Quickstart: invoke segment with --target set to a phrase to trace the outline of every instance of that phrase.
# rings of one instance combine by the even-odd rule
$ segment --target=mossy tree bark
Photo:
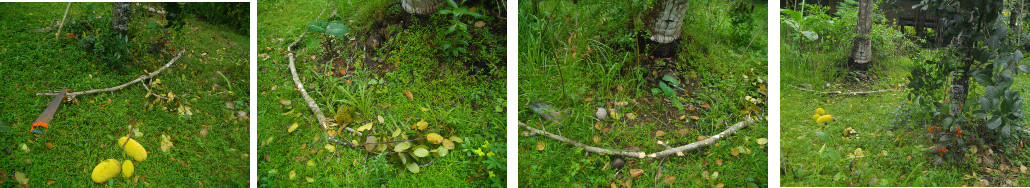
[[[406,12],[413,14],[426,15],[435,13],[438,10],[439,6],[442,2],[442,0],[402,0],[402,6]]]
[[[650,32],[649,41],[646,49],[651,49],[651,55],[658,57],[673,57],[679,50],[679,40],[682,33],[683,18],[688,7],[688,0],[659,0],[654,3],[654,7],[645,14],[644,19],[645,26]]]
[[[874,4],[874,0],[859,0],[859,11],[857,21],[857,32],[858,34],[853,41],[853,45],[848,62],[848,65],[854,70],[867,71],[872,61],[871,40],[872,14]]]

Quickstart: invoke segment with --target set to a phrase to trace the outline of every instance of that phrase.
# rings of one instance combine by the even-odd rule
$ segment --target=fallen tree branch
[[[591,152],[606,154],[623,156],[630,157],[642,158],[646,157],[646,153],[642,152],[625,151],[602,148],[591,146],[575,141],[569,139],[562,136],[557,135],[530,127],[520,121],[519,124],[522,127],[529,130],[533,134],[538,134],[546,136],[559,141],[578,147],[584,148],[584,150]]]
[[[118,90],[141,81],[144,80],[149,79],[155,76],[163,71],[169,67],[177,61],[186,50],[182,50],[173,58],[166,64],[157,70],[148,74],[140,76],[138,78],[124,84],[113,87],[100,89],[96,89],[85,91],[74,92],[65,94],[68,97],[73,98],[78,95],[92,94],[95,93],[108,92]],[[37,93],[36,95],[56,96],[59,93]]]
[[[643,152],[625,151],[602,148],[591,146],[545,131],[530,127],[520,121],[519,126],[529,130],[531,135],[540,134],[551,138],[574,146],[583,148],[586,151],[604,154],[616,155],[628,157],[645,158],[661,158],[679,153],[690,151],[713,144],[720,139],[727,137],[729,135],[734,133],[749,124],[755,123],[755,120],[748,116],[747,116],[744,121],[736,123],[724,131],[720,133],[700,141],[673,148],[663,144],[661,144],[667,148],[666,150],[650,154]]]
[[[901,90],[893,89],[889,89],[870,91],[851,92],[833,91],[828,91],[830,92],[822,91],[818,91],[809,89],[801,88],[796,86],[790,85],[790,86],[802,91],[812,92],[821,94],[832,95],[842,95],[846,96],[851,95],[865,95],[879,93],[888,92],[899,91]]]
[[[66,7],[66,10],[58,28],[58,30],[55,34],[55,40],[58,39],[60,39],[60,34],[63,28],[63,26],[67,17],[67,15],[70,9],[71,3],[72,2],[69,2]]]
[[[306,103],[315,115],[320,124],[324,130],[329,130],[331,124],[328,119],[321,111],[321,110],[313,98],[309,96],[300,79],[297,73],[295,66],[295,55],[292,49],[303,36],[307,31],[306,29],[302,34],[298,36],[296,40],[287,47],[288,51],[289,62],[289,66],[293,81],[295,85],[298,89]],[[342,128],[361,137],[362,133],[356,131],[345,125],[338,125]]]
[[[684,152],[694,150],[706,146],[710,145],[714,143],[718,140],[732,134],[749,124],[755,123],[755,120],[747,116],[745,121],[739,122],[733,125],[729,128],[722,132],[718,134],[700,141],[677,147],[665,150],[660,152],[654,153],[648,156],[652,158],[658,157],[662,157],[672,155],[678,152]]]

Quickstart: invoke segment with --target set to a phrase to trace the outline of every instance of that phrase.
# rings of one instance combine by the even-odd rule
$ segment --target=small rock
[[[621,158],[615,158],[612,163],[612,168],[618,170],[622,168],[625,163],[625,161]]]
[[[598,120],[603,121],[607,119],[608,115],[607,110],[606,110],[603,108],[598,108],[596,114],[595,112],[595,116]]]
[[[537,114],[542,116],[546,119],[552,121],[556,123],[560,123],[561,116],[560,113],[555,110],[550,106],[542,102],[537,102],[530,104],[530,108]]]

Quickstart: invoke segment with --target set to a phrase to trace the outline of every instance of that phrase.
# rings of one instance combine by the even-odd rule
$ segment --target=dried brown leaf
[[[413,95],[409,90],[405,90],[403,91],[405,96],[410,100],[415,100],[413,99]]]
[[[631,173],[633,177],[638,177],[640,176],[645,172],[641,169],[631,169],[630,171],[630,175]]]
[[[676,176],[667,176],[663,178],[662,182],[666,183],[667,184],[674,184],[676,180]]]

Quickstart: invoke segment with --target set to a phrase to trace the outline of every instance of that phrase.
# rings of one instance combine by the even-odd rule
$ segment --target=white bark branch
[[[63,28],[63,26],[67,17],[67,15],[70,9],[71,2],[69,2],[66,7],[66,10],[62,19],[60,23],[58,31],[55,34],[55,40],[59,40],[60,38],[60,34]]]
[[[314,114],[324,130],[330,130],[330,123],[328,119],[321,111],[321,110],[313,98],[309,96],[300,79],[297,73],[295,66],[295,55],[292,49],[296,44],[303,36],[307,31],[305,30],[295,41],[288,46],[289,66],[293,81],[295,85],[298,89],[306,103]],[[339,125],[344,129],[350,132],[359,135],[363,134],[350,128],[345,125]]]
[[[842,95],[846,96],[853,95],[865,95],[879,93],[888,92],[899,91],[901,90],[893,89],[886,89],[882,90],[866,91],[853,92],[831,91],[819,91],[808,89],[802,88],[795,86],[791,85],[791,87],[793,87],[799,90],[804,91],[822,94],[831,95]]]
[[[718,134],[700,141],[677,147],[664,150],[659,152],[648,154],[644,152],[637,152],[616,150],[591,146],[557,135],[541,130],[533,128],[521,122],[518,123],[522,127],[529,130],[531,134],[538,134],[546,136],[556,140],[562,142],[578,147],[582,147],[586,151],[604,154],[617,155],[628,157],[645,158],[662,158],[670,155],[674,155],[679,152],[685,152],[690,151],[713,144],[720,139],[727,137],[729,135],[734,133],[749,124],[755,123],[755,121],[749,117],[745,121],[739,122],[733,125],[726,130]]]
[[[546,136],[556,140],[562,142],[578,147],[584,148],[586,151],[605,154],[617,155],[629,157],[642,158],[646,157],[646,153],[642,152],[624,151],[602,148],[591,146],[575,141],[569,139],[562,136],[557,135],[550,133],[546,131],[536,129],[529,126],[519,121],[519,125],[524,128],[529,130],[531,134],[538,134]]]
[[[678,152],[684,152],[694,150],[706,146],[710,145],[714,143],[718,140],[728,136],[734,133],[749,124],[755,123],[755,120],[748,116],[745,121],[739,122],[733,125],[729,128],[722,132],[718,134],[700,141],[677,147],[665,150],[660,152],[654,153],[649,155],[650,158],[663,157],[673,155]]]
[[[118,90],[141,81],[146,79],[150,79],[163,71],[169,67],[177,61],[186,50],[182,50],[173,58],[166,64],[157,70],[148,74],[140,76],[138,78],[124,84],[118,86],[107,88],[76,92],[71,93],[67,93],[66,96],[70,97],[74,97],[78,95],[91,94],[95,93],[108,92]],[[60,93],[38,93],[36,95],[56,96]]]

